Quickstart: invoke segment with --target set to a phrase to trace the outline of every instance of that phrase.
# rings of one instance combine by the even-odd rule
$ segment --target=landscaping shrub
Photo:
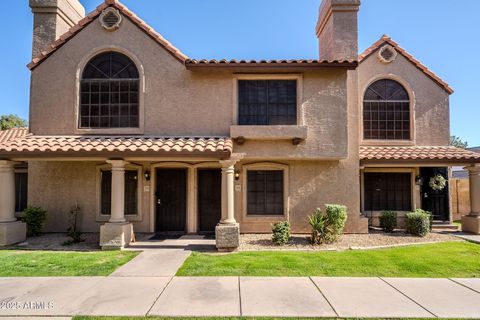
[[[308,221],[312,228],[311,239],[312,244],[334,243],[343,232],[346,220],[347,220],[347,211],[345,206],[339,205],[326,205],[325,215],[320,209],[317,208],[314,214],[308,217]]]
[[[394,231],[394,230],[397,226],[397,213],[393,211],[382,211],[379,217],[380,222],[380,226],[385,232],[390,233]]]
[[[432,215],[428,212],[424,211],[420,209],[418,209],[413,212],[407,213],[406,218],[406,232],[410,234],[416,235],[421,237],[425,237],[429,233],[431,229],[431,223]]]
[[[281,221],[283,222],[278,222],[273,225],[272,230],[273,233],[272,238],[273,243],[277,245],[284,245],[288,243],[290,239],[291,235],[290,236],[291,228],[290,223],[287,221]]]
[[[72,208],[70,211],[69,216],[69,222],[70,226],[67,230],[67,236],[71,238],[70,239],[64,242],[62,245],[67,246],[83,242],[86,240],[82,238],[82,234],[77,228],[77,221],[81,211],[81,209],[78,205],[78,203],[76,203]]]
[[[42,228],[47,216],[47,210],[39,207],[32,207],[30,206],[24,210],[24,215],[21,220],[27,224],[27,236],[36,236],[40,235]]]

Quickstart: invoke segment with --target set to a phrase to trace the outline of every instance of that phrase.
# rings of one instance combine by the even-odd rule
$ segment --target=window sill
[[[251,215],[247,214],[247,215],[243,217],[243,221],[249,222],[247,221],[270,222],[277,222],[281,220],[285,220],[287,219],[287,215]]]
[[[298,138],[303,140],[307,139],[308,130],[308,126],[290,125],[262,125],[258,126],[246,125],[232,125],[230,128],[230,135],[233,139],[241,137],[245,139],[258,140],[286,140]]]
[[[363,140],[360,142],[360,146],[414,146],[415,142],[412,140]]]
[[[139,135],[144,133],[144,132],[143,128],[123,128],[101,129],[85,129],[77,128],[75,131],[76,134],[89,135],[99,135],[103,134],[114,135]]]

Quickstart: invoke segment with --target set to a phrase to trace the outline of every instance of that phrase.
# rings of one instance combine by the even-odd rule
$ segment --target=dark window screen
[[[247,174],[247,215],[284,215],[284,174],[282,170],[249,170]]]
[[[126,56],[116,52],[106,52],[95,57],[88,63],[83,72],[80,88],[80,128],[132,128],[139,127],[139,73],[134,63]]]
[[[411,173],[364,173],[365,199],[364,207],[366,211],[380,211],[384,210],[405,211],[411,211]]]
[[[15,173],[15,211],[18,212],[23,212],[27,207],[28,185],[28,174],[26,173]]]
[[[125,215],[138,215],[138,206],[137,202],[138,198],[138,174],[136,170],[125,170]],[[110,170],[101,170],[101,213],[104,215],[111,215],[111,185],[112,175]]]
[[[393,140],[409,140],[411,136],[410,133],[410,103],[408,94],[402,85],[395,81],[387,79],[383,79],[375,82],[368,88],[365,94],[363,106],[363,117],[364,139]]]
[[[238,80],[239,117],[238,121],[240,125],[297,125],[297,80]]]

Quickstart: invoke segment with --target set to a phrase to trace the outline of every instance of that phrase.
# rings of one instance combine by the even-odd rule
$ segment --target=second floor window
[[[410,102],[408,94],[402,85],[395,81],[388,79],[383,79],[373,83],[367,90],[364,97],[363,108],[363,119],[364,139],[385,140],[408,140],[411,138],[410,129]]]
[[[297,125],[297,80],[239,80],[238,83],[238,121],[239,125]]]
[[[135,128],[139,127],[139,73],[134,63],[126,56],[117,52],[107,52],[99,54],[88,63],[83,71],[80,88],[80,111],[79,124],[80,128],[90,129],[101,128]]]

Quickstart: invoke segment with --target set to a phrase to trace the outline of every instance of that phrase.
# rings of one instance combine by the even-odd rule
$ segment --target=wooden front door
[[[215,227],[221,219],[221,170],[217,169],[200,169],[198,172],[198,202],[199,224],[199,232],[215,232]]]
[[[445,179],[448,179],[448,172],[447,168],[421,168],[420,172],[423,179],[423,184],[421,189],[422,209],[427,211],[432,212],[434,220],[445,221],[449,220],[449,193],[448,184],[443,190],[439,191],[435,190],[430,187],[430,179],[440,173]]]
[[[187,199],[187,169],[157,169],[156,174],[156,228],[157,232],[177,233],[185,233],[186,227]]]

